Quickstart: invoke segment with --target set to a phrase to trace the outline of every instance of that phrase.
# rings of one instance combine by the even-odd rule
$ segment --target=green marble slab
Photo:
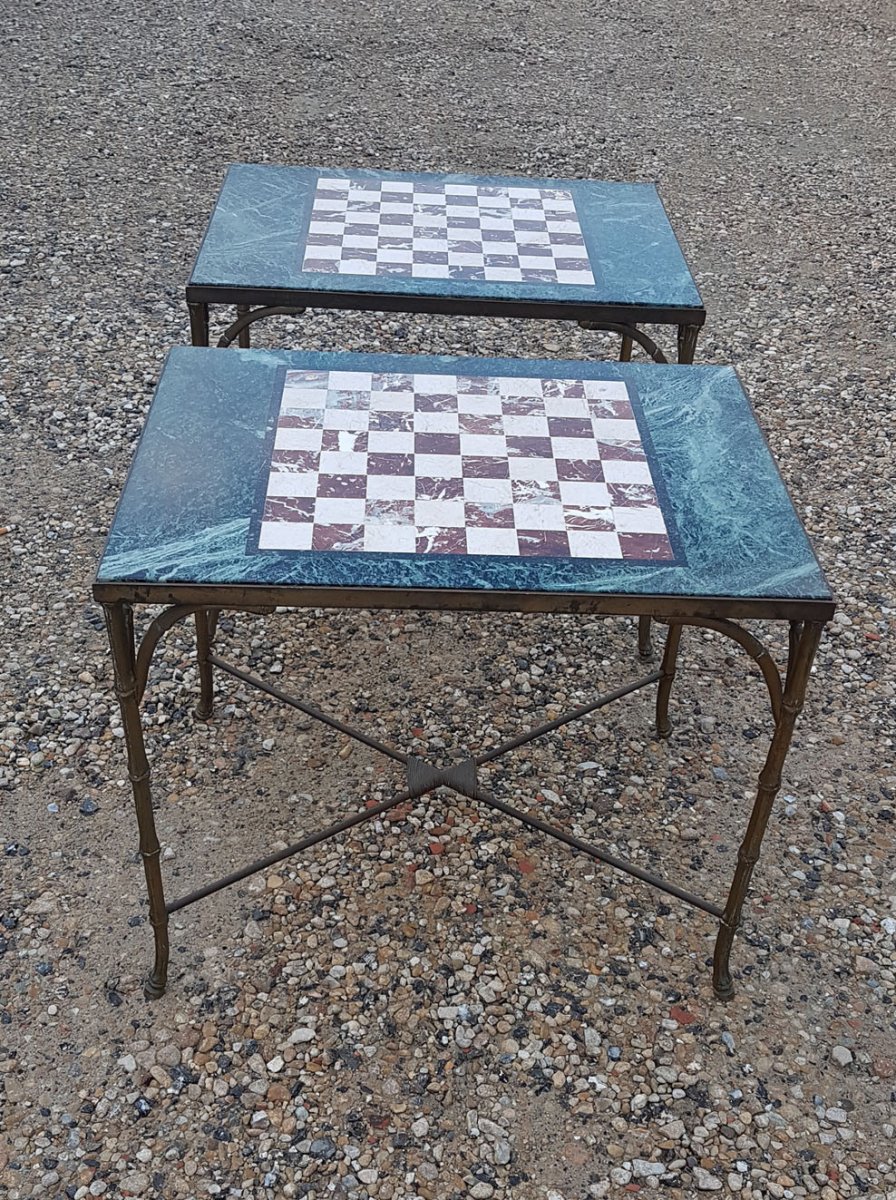
[[[345,170],[258,164],[234,164],[228,170],[188,284],[209,299],[244,290],[275,293],[339,292],[474,299],[641,307],[653,311],[669,309],[696,325],[704,320],[703,304],[656,189],[653,184],[483,176]],[[304,268],[306,242],[319,178],[380,185],[391,181],[420,187],[454,185],[482,188],[520,188],[561,189],[572,196],[594,277],[591,283],[488,279],[420,278],[394,273],[370,275],[327,273]]]
[[[725,367],[590,363],[174,348],[168,356],[114,520],[97,576],[97,595],[110,585],[254,585],[282,587],[598,595],[629,597],[736,598],[770,602],[783,600],[831,603],[829,589],[735,372]],[[623,381],[632,396],[674,553],[672,561],[454,554],[258,550],[259,505],[263,504],[280,393],[286,371],[354,371]]]

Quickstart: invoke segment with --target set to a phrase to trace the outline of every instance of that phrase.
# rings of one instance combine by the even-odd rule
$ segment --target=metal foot
[[[716,941],[713,963],[713,987],[714,993],[719,1000],[727,1001],[733,998],[735,990],[730,971],[729,960],[733,941],[734,929],[722,923]]]

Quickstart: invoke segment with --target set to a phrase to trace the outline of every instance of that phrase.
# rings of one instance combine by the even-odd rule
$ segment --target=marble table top
[[[640,597],[736,598],[766,602],[769,616],[790,608],[775,601],[831,602],[831,594],[737,377],[731,368],[184,348],[169,353],[96,577],[98,599],[137,584],[564,594]]]
[[[348,293],[492,300],[527,300],[534,304],[585,304],[670,310],[676,319],[700,324],[704,317],[702,301],[653,184],[355,171],[238,163],[229,168],[188,285],[188,298],[239,301],[238,292],[268,292],[270,303],[284,302],[286,293]]]

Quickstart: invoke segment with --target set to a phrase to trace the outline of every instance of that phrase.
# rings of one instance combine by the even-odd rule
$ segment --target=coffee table
[[[821,633],[835,606],[830,593],[736,375],[730,368],[247,351],[231,355],[208,349],[178,348],[169,354],[93,585],[107,621],[138,821],[156,951],[146,995],[159,996],[166,986],[169,914],[253,873],[439,787],[448,787],[712,915],[719,922],[712,984],[722,999],[733,994],[729,954]],[[391,747],[216,655],[212,648],[216,614],[223,609],[270,612],[276,606],[450,609],[648,615],[668,626],[661,666],[555,719],[444,769]],[[760,668],[769,695],[773,734],[727,897],[718,904],[618,858],[506,802],[483,787],[478,769],[518,747],[643,687],[656,685],[656,725],[661,737],[671,733],[668,707],[683,627],[709,628],[737,643]],[[140,707],[154,650],[167,629],[192,614],[197,624],[201,717],[212,716],[213,667],[364,743],[394,760],[405,774],[393,796],[169,903],[164,897]],[[753,618],[788,622],[789,654],[784,680],[766,649],[738,620]],[[133,614],[138,605],[165,605],[135,643]]]
[[[628,360],[635,341],[658,361],[667,361],[660,347],[638,326],[651,322],[678,326],[678,362],[691,362],[706,313],[654,185],[646,184],[326,169],[237,163],[229,168],[186,289],[194,345],[209,345],[209,305],[237,305],[238,315],[218,344],[249,346],[249,325],[270,315],[300,312],[309,307],[574,320],[587,327],[622,333],[622,360]]]

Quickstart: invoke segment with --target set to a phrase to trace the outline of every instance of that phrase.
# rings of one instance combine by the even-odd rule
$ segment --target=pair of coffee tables
[[[731,368],[671,365],[641,325],[662,322],[678,326],[679,362],[690,363],[705,312],[655,191],[641,185],[238,166],[229,172],[187,288],[195,347],[170,351],[93,586],[107,619],[148,890],[156,956],[145,993],[157,998],[167,986],[169,915],[253,873],[444,786],[702,910],[718,921],[712,985],[720,999],[733,995],[730,952],[824,624],[834,613],[833,599],[741,386]],[[649,621],[667,627],[660,666],[570,712],[444,769],[385,743],[221,658],[212,648],[219,611],[273,612],[277,606],[625,614],[639,618],[641,657],[650,658]],[[669,703],[682,629],[704,627],[734,640],[760,668],[769,696],[773,733],[727,895],[720,903],[701,897],[511,805],[483,785],[482,767],[643,687],[656,686],[656,732],[670,735]],[[392,758],[401,774],[393,796],[170,902],[165,900],[140,710],[153,654],[165,631],[191,615],[196,620],[201,717],[211,718],[215,668]],[[267,316],[311,306],[560,318],[621,333],[623,362],[605,363],[249,350],[249,326]],[[790,653],[784,674],[741,619],[787,621]],[[209,348],[209,305],[236,305],[239,312],[219,343],[242,345],[226,353]],[[137,605],[164,605],[137,644],[133,616]],[[637,342],[655,363],[627,362]]]

